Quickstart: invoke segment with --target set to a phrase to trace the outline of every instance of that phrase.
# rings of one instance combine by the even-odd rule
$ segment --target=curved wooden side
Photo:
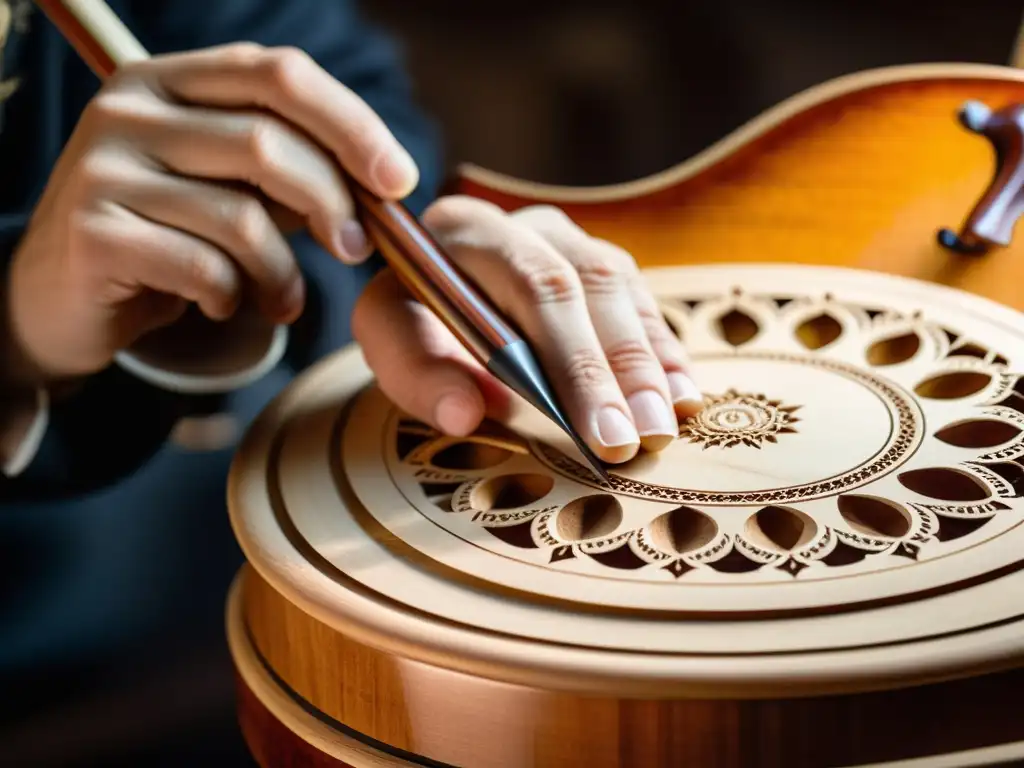
[[[758,768],[762,766],[851,766],[940,755],[1024,741],[1024,722],[1017,705],[1024,686],[1024,670],[893,691],[794,699],[755,701],[715,700],[643,700],[585,696],[495,682],[397,658],[357,643],[302,612],[247,566],[236,600],[235,655],[245,626],[257,654],[295,697],[282,718],[310,717],[295,701],[369,738],[429,761],[474,768],[626,768],[677,768],[694,765],[703,768]]]
[[[319,719],[285,691],[267,668],[250,641],[242,618],[241,591],[245,579],[243,571],[232,585],[227,602],[226,628],[230,650],[235,667],[237,706],[241,730],[252,755],[262,768],[400,768],[416,764],[389,755],[343,733]]]
[[[958,229],[993,178],[994,161],[991,143],[960,126],[957,115],[964,101],[979,100],[994,108],[1024,100],[1024,72],[1008,68],[972,65],[917,65],[860,73],[820,85],[779,105],[687,162],[649,179],[597,188],[572,188],[534,184],[465,165],[451,191],[487,199],[509,211],[535,204],[556,204],[589,233],[628,249],[642,266],[742,262],[821,264],[869,269],[951,285],[1020,308],[1024,306],[1019,286],[1024,276],[1024,239],[1019,228],[1013,245],[979,257],[953,253],[936,242],[940,228]]]

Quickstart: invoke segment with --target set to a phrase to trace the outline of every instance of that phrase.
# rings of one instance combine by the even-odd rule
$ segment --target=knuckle
[[[129,183],[133,177],[133,170],[128,160],[114,147],[98,144],[88,149],[77,159],[74,168],[67,181],[67,186],[73,197],[78,203],[91,207],[98,205],[112,191]]]
[[[435,200],[424,212],[423,221],[430,229],[442,231],[461,230],[474,225],[478,226],[489,217],[498,218],[505,215],[499,207],[488,201],[465,195],[448,195]]]
[[[68,256],[72,264],[94,263],[109,258],[113,252],[108,231],[100,225],[95,216],[81,210],[74,210],[67,215],[66,225],[68,252]]]
[[[116,126],[132,114],[131,106],[127,103],[130,97],[126,94],[112,88],[95,96],[87,105],[83,111],[79,123],[79,128],[90,136],[102,135],[112,132]]]
[[[569,355],[564,362],[564,368],[567,379],[577,387],[590,388],[605,386],[610,382],[612,375],[605,358],[596,350],[588,349],[580,349]]]
[[[655,368],[657,362],[650,350],[639,340],[630,339],[622,341],[606,349],[605,353],[610,369],[617,375],[621,375],[640,372]]]
[[[549,304],[570,303],[583,300],[583,287],[578,274],[570,265],[548,255],[539,250],[524,249],[515,263],[517,280],[523,293],[532,304]]]
[[[315,62],[309,54],[298,48],[291,45],[270,49],[267,64],[268,76],[274,88],[287,95],[297,94],[308,88],[309,76],[315,66]]]
[[[603,294],[618,293],[625,288],[626,276],[617,264],[610,259],[602,258],[588,258],[577,261],[576,270],[584,290],[590,294]]]
[[[242,67],[252,67],[261,61],[265,54],[265,47],[255,42],[237,42],[228,45],[223,48],[221,54],[227,64]]]
[[[571,219],[562,209],[550,204],[538,204],[521,208],[511,215],[515,218],[525,220],[535,225],[547,224],[556,225],[575,224]]]
[[[202,294],[220,300],[226,300],[230,298],[232,293],[231,286],[232,281],[226,270],[217,258],[203,248],[197,247],[190,250],[183,258],[189,281]]]
[[[251,124],[246,138],[249,154],[259,171],[272,172],[279,166],[284,138],[277,125],[271,119],[256,119]]]
[[[229,215],[229,220],[231,228],[239,245],[249,252],[258,251],[263,248],[271,234],[270,229],[272,225],[268,212],[259,202],[253,199],[246,198],[236,203]]]

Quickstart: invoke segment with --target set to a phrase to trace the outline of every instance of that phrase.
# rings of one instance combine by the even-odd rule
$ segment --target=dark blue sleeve
[[[300,47],[372,106],[417,161],[422,182],[406,203],[417,215],[433,199],[439,186],[442,166],[435,127],[417,107],[410,78],[395,42],[363,19],[355,3],[339,0],[111,0],[110,4],[153,54],[201,48],[233,41],[251,41],[270,46],[285,45]],[[50,427],[35,461],[18,479],[0,478],[0,503],[26,498],[35,499],[87,492],[112,484],[141,467],[163,445],[178,418],[210,408],[208,400],[162,391],[114,367],[90,379],[77,394],[52,406]],[[296,371],[351,341],[350,317],[355,301],[369,277],[382,265],[377,257],[358,269],[339,264],[305,233],[292,237],[292,244],[309,281],[309,303],[303,316],[293,327],[286,363]],[[60,57],[64,66],[48,66],[52,73],[62,72],[61,84],[42,98],[54,109],[48,113],[66,139],[78,115],[98,88],[98,81],[69,49]],[[124,414],[131,403],[129,418],[110,418],[113,413]]]
[[[271,46],[295,46],[310,54],[322,67],[355,92],[377,112],[416,161],[421,173],[419,186],[405,203],[417,215],[434,199],[440,187],[443,168],[437,129],[416,103],[413,84],[397,42],[364,18],[357,3],[346,0],[136,0],[120,3],[135,20],[134,29],[141,42],[154,54],[245,41]],[[339,263],[304,233],[290,239],[309,282],[309,300],[302,318],[293,326],[286,360],[297,371],[351,341],[350,320],[353,303],[368,279],[382,264],[376,254],[368,264],[353,269]]]

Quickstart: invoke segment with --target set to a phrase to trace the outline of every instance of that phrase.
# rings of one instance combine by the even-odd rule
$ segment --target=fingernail
[[[605,447],[614,448],[620,448],[628,446],[636,446],[639,442],[639,436],[636,429],[627,417],[617,408],[610,406],[604,408],[599,412],[597,420],[597,438]]]
[[[475,403],[472,397],[465,393],[450,393],[442,397],[435,406],[434,413],[434,423],[444,433],[454,436],[463,436],[467,434],[476,426]]]
[[[669,408],[663,397],[653,390],[643,390],[630,396],[627,400],[635,421],[637,430],[641,438],[648,436],[674,436],[678,430],[678,424],[674,415]]]
[[[396,149],[395,151],[383,153],[377,162],[374,171],[374,178],[381,190],[398,198],[404,197],[411,193],[418,182],[419,175],[417,166],[411,156],[403,149]]]
[[[668,373],[668,379],[670,394],[675,405],[677,406],[690,404],[703,406],[703,396],[701,392],[690,378],[684,374],[677,372]]]
[[[354,262],[362,261],[369,255],[370,245],[365,232],[359,222],[350,220],[343,223],[338,234],[337,245],[344,260]]]
[[[678,435],[678,422],[674,413],[669,408],[663,397],[653,390],[643,390],[630,396],[627,400],[635,421],[642,445],[647,450],[661,450]]]

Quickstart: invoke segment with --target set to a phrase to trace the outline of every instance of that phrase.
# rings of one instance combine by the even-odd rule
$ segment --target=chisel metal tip
[[[604,482],[610,482],[611,478],[601,461],[572,426],[558,405],[553,392],[549,388],[538,364],[527,344],[521,340],[500,348],[493,354],[488,362],[488,369],[498,378],[556,423],[573,441],[586,460],[593,472]]]

